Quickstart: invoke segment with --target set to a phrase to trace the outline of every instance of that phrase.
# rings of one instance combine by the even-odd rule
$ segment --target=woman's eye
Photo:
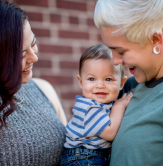
[[[25,53],[22,57],[23,60],[25,57]]]
[[[30,46],[33,47],[36,45],[36,41]]]
[[[111,81],[113,79],[109,78],[104,79],[107,81]]]
[[[89,78],[90,81],[94,81],[96,79],[92,78]]]

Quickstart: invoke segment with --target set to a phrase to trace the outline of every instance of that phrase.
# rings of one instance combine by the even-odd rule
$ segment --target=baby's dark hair
[[[81,76],[81,72],[84,62],[89,59],[107,59],[112,60],[112,53],[110,49],[106,46],[103,44],[97,44],[99,45],[94,45],[85,50],[80,59],[79,66],[79,73]],[[124,66],[123,68],[122,64],[120,64],[121,78],[125,77],[124,76]]]

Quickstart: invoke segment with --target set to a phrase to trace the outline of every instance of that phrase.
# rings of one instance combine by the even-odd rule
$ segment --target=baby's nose
[[[97,81],[96,88],[104,88],[105,86],[104,82],[102,81]]]

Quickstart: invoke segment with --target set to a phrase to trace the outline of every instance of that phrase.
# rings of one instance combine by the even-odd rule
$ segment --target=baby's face
[[[82,89],[83,95],[87,98],[93,99],[101,103],[108,103],[116,99],[119,93],[119,91],[121,87],[121,78],[120,67],[118,66],[113,66],[113,65],[110,60],[106,59],[96,59],[98,60],[93,59],[89,59],[84,62],[81,72],[81,76],[78,77],[79,84]]]

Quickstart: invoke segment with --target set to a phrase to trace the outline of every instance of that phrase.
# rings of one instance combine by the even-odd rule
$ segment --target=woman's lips
[[[130,73],[134,75],[135,71],[136,71],[136,67],[132,67],[134,68],[129,68]]]
[[[97,95],[99,97],[104,97],[108,94],[104,92],[98,92],[93,94]]]
[[[29,74],[30,73],[32,68],[33,68],[33,65],[27,68],[22,71],[22,74]]]

